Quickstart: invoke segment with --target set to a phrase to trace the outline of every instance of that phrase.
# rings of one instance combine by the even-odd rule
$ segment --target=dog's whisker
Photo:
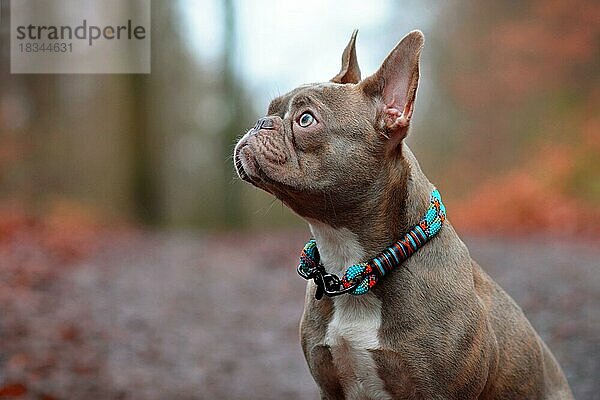
[[[273,207],[277,202],[277,197],[270,202],[268,206],[262,207],[267,209],[265,211],[263,214],[265,216],[271,211]]]
[[[333,214],[334,214],[334,217],[337,221],[337,216],[335,208],[335,202],[334,204],[333,200],[331,196],[331,193],[328,193],[331,201]]]

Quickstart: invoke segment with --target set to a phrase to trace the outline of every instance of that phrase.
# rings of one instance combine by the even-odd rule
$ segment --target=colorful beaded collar
[[[384,275],[398,266],[407,259],[439,232],[446,217],[446,210],[438,190],[434,189],[431,194],[430,205],[421,221],[399,240],[389,246],[379,255],[367,262],[353,265],[347,268],[342,278],[332,274],[326,273],[323,265],[320,261],[320,257],[315,239],[308,240],[301,253],[299,265],[297,269],[298,274],[305,279],[313,279],[317,287],[315,297],[318,301],[325,294],[330,297],[348,293],[355,295],[361,295],[368,292]]]

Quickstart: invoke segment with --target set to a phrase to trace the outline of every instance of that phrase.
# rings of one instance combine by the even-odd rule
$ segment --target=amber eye
[[[313,115],[309,112],[306,112],[302,114],[298,120],[298,122],[299,126],[305,128],[310,126],[314,123],[316,122],[316,121]]]

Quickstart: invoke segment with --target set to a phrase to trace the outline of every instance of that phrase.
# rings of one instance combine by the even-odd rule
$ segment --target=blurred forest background
[[[96,216],[166,227],[236,228],[297,225],[299,221],[278,205],[269,213],[270,198],[235,181],[230,158],[235,140],[265,112],[269,97],[305,82],[300,79],[326,80],[337,71],[341,52],[354,26],[360,29],[358,51],[364,74],[372,73],[392,46],[409,30],[418,27],[425,31],[427,42],[423,58],[422,84],[411,143],[426,172],[444,193],[457,226],[466,230],[517,233],[530,230],[598,234],[600,200],[600,164],[599,7],[594,1],[453,2],[413,1],[400,8],[393,2],[382,2],[369,20],[361,20],[362,4],[349,3],[348,17],[331,27],[296,23],[286,32],[286,19],[300,20],[305,9],[312,14],[338,12],[337,7],[309,3],[297,10],[261,1],[252,6],[217,0],[204,2],[157,2],[152,4],[152,75],[9,75],[9,46],[2,46],[0,116],[0,190],[3,209],[20,209],[27,214],[44,215],[67,204]],[[256,76],[247,64],[271,65],[271,76]],[[319,65],[320,70],[296,78],[277,69],[312,69]],[[273,24],[255,23],[263,8],[273,9]],[[287,65],[279,60],[295,49],[302,55]],[[206,31],[213,32],[209,52],[201,50]],[[195,21],[186,7],[192,7],[206,14]],[[331,29],[336,40],[318,40]],[[7,44],[8,24],[3,23],[3,42]]]
[[[491,274],[514,296],[558,357],[580,399],[598,396],[600,283],[598,274],[600,215],[600,3],[592,0],[527,0],[521,1],[463,0],[306,2],[219,0],[152,1],[152,73],[148,75],[10,75],[9,0],[0,0],[0,396],[51,400],[61,398],[308,398],[316,393],[298,347],[296,325],[302,306],[302,285],[294,275],[295,256],[307,236],[304,224],[281,204],[236,179],[230,157],[236,140],[265,113],[270,98],[304,83],[327,80],[338,71],[342,51],[355,27],[359,29],[357,52],[363,75],[373,73],[395,43],[411,29],[422,29],[426,37],[415,120],[408,140],[428,177],[442,190],[450,219]],[[256,287],[256,275],[261,275],[273,292]]]

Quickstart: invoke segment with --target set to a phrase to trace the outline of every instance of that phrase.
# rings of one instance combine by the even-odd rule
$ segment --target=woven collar
[[[384,275],[400,265],[428,241],[438,233],[446,217],[446,211],[438,190],[434,189],[431,194],[430,205],[420,222],[416,225],[399,240],[389,246],[376,257],[367,262],[353,265],[347,268],[341,279],[335,275],[326,273],[321,261],[316,242],[313,238],[307,242],[300,256],[300,262],[297,270],[300,276],[306,279],[313,279],[317,286],[315,297],[319,299],[325,294],[331,297],[347,293],[355,295],[361,295],[368,292]]]

